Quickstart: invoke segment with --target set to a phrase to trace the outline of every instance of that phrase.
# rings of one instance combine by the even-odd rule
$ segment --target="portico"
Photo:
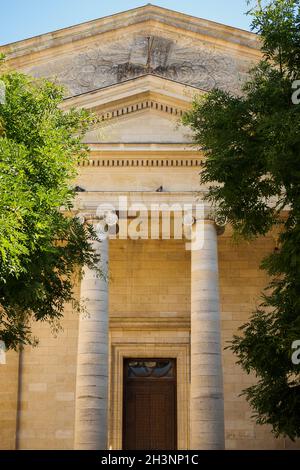
[[[175,449],[196,448],[222,449],[224,445],[224,408],[221,354],[220,315],[218,291],[217,233],[215,223],[208,218],[194,223],[192,231],[198,230],[199,242],[195,245],[195,234],[190,235],[194,241],[191,248],[188,239],[176,240],[170,229],[171,239],[164,239],[161,232],[159,239],[151,240],[152,223],[148,220],[148,233],[139,232],[138,240],[130,240],[129,235],[121,241],[116,233],[106,238],[96,247],[101,257],[100,267],[109,274],[107,280],[99,279],[87,269],[81,283],[81,297],[83,301],[87,299],[87,310],[91,313],[80,319],[79,327],[75,435],[75,447],[81,449],[92,449],[103,448],[122,449],[124,438],[124,415],[126,403],[124,399],[124,360],[128,358],[149,360],[171,358],[176,366],[176,413],[174,417]],[[133,299],[136,294],[113,269],[125,261],[117,255],[122,245],[122,253],[127,253],[125,270],[134,279],[150,277],[144,284],[143,294],[153,303],[163,297],[172,297],[179,287],[181,273],[189,277],[185,291],[186,297],[184,312],[160,310],[165,304],[159,305],[158,313],[143,311],[143,299],[138,312],[129,309],[120,317],[116,317],[115,306],[109,306],[108,297],[113,303],[115,294],[132,292]],[[167,268],[169,274],[178,268],[177,279],[164,276],[164,283],[156,291],[151,282],[151,274],[147,269],[148,262],[141,259],[136,263],[130,260],[131,249],[133,257],[148,251],[149,255],[156,260],[159,269]],[[160,208],[175,207],[176,194],[146,194],[142,198],[146,209],[153,206],[153,201],[159,201]],[[79,204],[87,206],[91,195],[83,195]],[[162,231],[162,220],[167,214],[160,213],[156,222]],[[114,206],[112,197],[104,196],[106,206]],[[186,194],[185,207],[193,203],[193,196]],[[168,219],[173,228],[177,216],[174,212]],[[134,207],[136,197],[128,198],[127,205]],[[131,300],[133,310],[137,306],[140,296],[137,300]],[[89,223],[91,215],[80,213]],[[95,216],[94,225],[97,231],[97,221]],[[131,221],[126,219],[127,229]],[[113,260],[111,266],[109,252]]]

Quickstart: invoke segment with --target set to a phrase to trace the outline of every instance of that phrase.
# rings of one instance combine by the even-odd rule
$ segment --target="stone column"
[[[87,313],[82,315],[79,321],[78,352],[77,363],[75,430],[75,449],[90,450],[102,450],[107,449],[108,390],[108,279],[98,278],[96,273],[86,267],[81,284],[81,299],[85,301]],[[107,273],[108,267],[108,239],[101,242],[94,242],[94,248],[100,252],[100,266],[103,272]]]
[[[191,252],[191,384],[190,407],[191,435],[191,449],[212,450],[224,448],[224,409],[221,352],[219,296],[218,277],[217,235],[215,223],[206,219],[203,223],[203,244],[201,248]]]

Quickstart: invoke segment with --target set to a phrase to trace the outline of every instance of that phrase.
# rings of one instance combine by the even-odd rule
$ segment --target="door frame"
[[[134,357],[139,358],[150,359],[154,357],[165,359],[172,358],[176,360],[177,380],[176,400],[177,406],[177,450],[188,450],[190,440],[189,415],[190,366],[189,355],[189,345],[148,343],[144,344],[139,343],[131,344],[120,344],[112,345],[111,350],[111,364],[110,373],[111,377],[109,394],[110,400],[109,439],[108,448],[112,450],[122,450],[123,428],[123,382],[124,384],[123,369],[124,359]]]

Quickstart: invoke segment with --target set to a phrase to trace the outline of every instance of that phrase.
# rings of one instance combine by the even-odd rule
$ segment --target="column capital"
[[[217,235],[220,236],[224,234],[226,226],[226,222],[225,224],[221,224],[217,222],[216,218],[214,215],[210,214],[211,215],[207,215],[203,218],[199,218],[199,219],[194,218],[194,224],[195,226],[196,222],[202,221],[205,224],[209,225],[209,224],[214,226],[216,230]]]
[[[98,217],[95,213],[89,212],[78,212],[76,215],[76,216],[81,222],[83,224],[87,223],[90,224],[94,225],[100,221],[103,220],[103,216],[102,218]]]

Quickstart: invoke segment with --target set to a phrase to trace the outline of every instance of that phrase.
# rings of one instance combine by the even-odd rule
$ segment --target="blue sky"
[[[125,0],[12,0],[0,0],[0,44],[5,44],[76,24],[129,9],[144,5],[148,1]],[[249,29],[250,18],[244,15],[248,8],[245,0],[162,0],[164,1],[154,0],[150,3],[167,8],[172,9],[196,16],[226,24],[244,29]]]

